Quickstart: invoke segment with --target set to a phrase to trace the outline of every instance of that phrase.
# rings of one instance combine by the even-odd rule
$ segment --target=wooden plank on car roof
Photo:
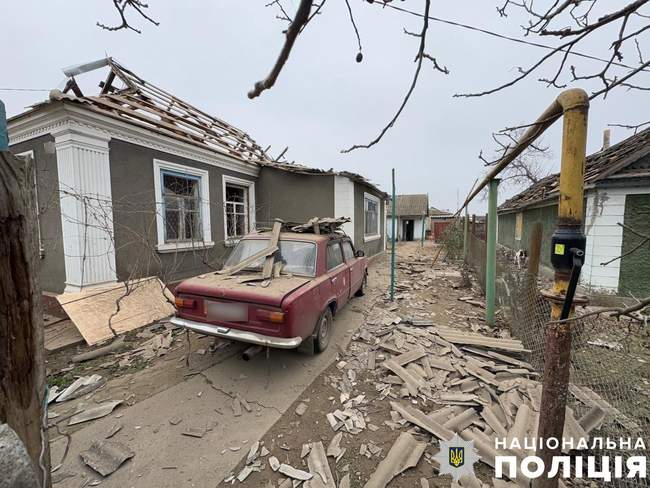
[[[264,262],[262,273],[262,277],[265,279],[268,279],[272,277],[274,263],[275,257],[274,259],[275,253],[274,253],[267,256]],[[269,246],[273,247],[277,247],[278,245],[280,233],[282,226],[282,220],[276,219],[273,225]]]
[[[230,275],[239,271],[254,263],[256,261],[269,255],[274,253],[278,250],[278,246],[270,246],[250,256],[242,261],[237,265],[215,272],[218,274],[224,276]]]

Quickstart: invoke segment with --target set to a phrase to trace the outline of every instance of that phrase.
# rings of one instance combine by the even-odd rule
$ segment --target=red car
[[[313,339],[314,351],[320,352],[326,349],[330,341],[333,315],[345,305],[353,295],[362,296],[366,285],[368,260],[360,249],[356,253],[350,238],[342,234],[324,235],[288,232],[280,234],[276,259],[284,264],[281,275],[266,282],[257,281],[264,262],[263,258],[239,272],[228,276],[215,273],[209,273],[183,281],[175,288],[177,312],[171,323],[199,333],[270,347],[290,349],[299,347],[304,341]],[[241,239],[228,258],[224,270],[269,247],[271,232],[248,235]]]

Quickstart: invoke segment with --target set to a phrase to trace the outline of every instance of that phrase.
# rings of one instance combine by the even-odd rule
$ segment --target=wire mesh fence
[[[637,438],[642,438],[646,443],[650,435],[650,360],[648,332],[641,323],[626,319],[616,319],[602,314],[583,317],[590,310],[578,309],[572,325],[572,346],[570,370],[570,392],[568,404],[577,419],[586,424],[600,409],[606,416],[588,433],[591,438],[609,438],[613,440],[632,438],[632,445]],[[512,336],[520,339],[530,352],[528,359],[540,375],[543,373],[546,329],[550,318],[550,303],[541,296],[539,289],[550,288],[550,280],[540,279],[515,264],[512,251],[498,246],[497,253],[496,306],[499,319],[510,328]],[[475,272],[480,286],[484,290],[485,282],[486,242],[470,234],[466,262]],[[606,456],[613,462],[613,456],[647,456],[648,451],[618,450],[591,448],[587,455]],[[648,486],[647,479],[613,479],[607,486],[631,487]]]

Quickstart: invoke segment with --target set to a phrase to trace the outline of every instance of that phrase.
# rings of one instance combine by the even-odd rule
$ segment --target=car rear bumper
[[[256,333],[216,325],[193,321],[177,317],[173,317],[170,323],[199,333],[244,342],[270,347],[285,349],[290,349],[297,348],[303,341],[302,337],[284,338],[264,335]]]

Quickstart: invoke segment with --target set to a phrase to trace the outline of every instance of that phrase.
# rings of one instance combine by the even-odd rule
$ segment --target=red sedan
[[[263,257],[233,275],[210,273],[183,281],[175,288],[177,312],[171,323],[200,333],[270,347],[290,349],[299,347],[304,341],[313,339],[314,351],[320,352],[326,349],[330,341],[333,317],[354,295],[362,296],[367,282],[368,260],[361,250],[356,251],[349,237],[341,234],[325,235],[286,232],[280,234],[275,260],[283,264],[281,275],[269,280],[259,280],[264,261]],[[271,232],[248,235],[239,241],[225,264],[225,269],[231,268],[270,246]]]

